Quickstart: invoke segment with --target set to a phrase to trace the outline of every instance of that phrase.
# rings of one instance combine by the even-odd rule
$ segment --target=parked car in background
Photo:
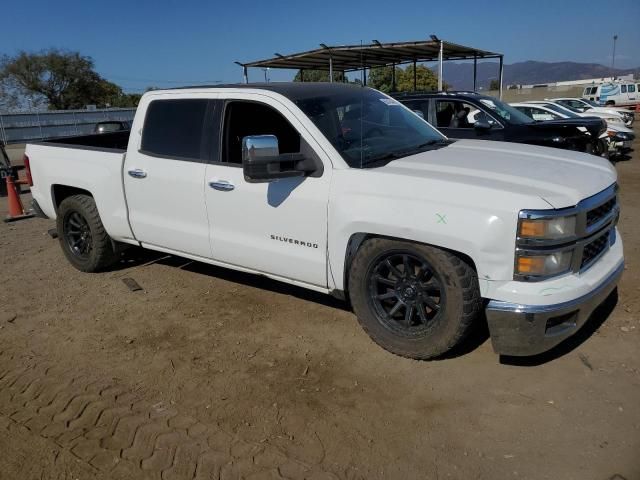
[[[131,121],[120,121],[110,120],[108,121],[98,122],[94,128],[94,133],[99,134],[130,130],[131,128]]]
[[[628,152],[635,137],[633,133],[628,129],[623,127],[608,126],[606,131],[601,134],[599,138],[602,145],[600,155],[614,159]],[[511,103],[511,105],[537,121],[543,121],[572,118],[578,119],[590,117],[582,117],[570,110],[555,104],[541,104],[524,102],[522,103]]]
[[[638,86],[636,83],[626,82],[614,82],[612,83],[605,83],[593,86],[585,87],[583,94],[583,98],[596,102],[600,105],[608,105],[629,106],[638,104],[640,101]]]
[[[635,119],[634,112],[622,107],[606,106],[601,106],[590,100],[579,98],[554,98],[545,100],[552,101],[575,111],[582,113],[599,113],[613,115],[613,116],[620,115],[626,126],[630,127],[633,123]]]
[[[360,324],[376,343],[398,355],[423,359],[441,355],[460,342],[485,312],[495,351],[503,354],[530,355],[545,351],[574,334],[615,288],[624,268],[623,247],[616,226],[619,216],[616,170],[606,160],[577,152],[497,142],[452,141],[395,100],[376,90],[347,84],[290,82],[189,88],[146,92],[141,99],[130,131],[26,145],[35,211],[56,221],[61,250],[72,265],[85,273],[106,269],[117,261],[121,245],[134,245],[275,279],[319,292],[349,298]],[[346,135],[357,124],[358,135]],[[129,147],[121,148],[125,136]]]
[[[596,117],[600,118],[606,122],[607,126],[614,126],[625,131],[633,132],[626,125],[622,116],[616,113],[604,113],[596,111],[582,112],[579,110],[560,103],[553,100],[533,100],[524,102],[522,103],[533,103],[551,106],[554,105],[564,111],[568,111],[581,117]]]
[[[395,95],[397,99],[427,121],[451,138],[462,138],[511,142],[545,146],[574,150],[601,155],[602,146],[598,139],[605,130],[605,123],[596,119],[590,121],[569,119],[537,122],[511,106],[493,97],[467,92],[448,92],[444,93],[414,93]],[[582,131],[580,127],[586,128],[588,132]]]

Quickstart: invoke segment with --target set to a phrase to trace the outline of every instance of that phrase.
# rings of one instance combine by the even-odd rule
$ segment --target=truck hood
[[[388,173],[422,177],[473,185],[480,185],[503,191],[537,196],[541,198],[553,208],[563,208],[576,205],[579,201],[603,190],[615,182],[617,177],[616,171],[607,160],[593,155],[572,151],[514,143],[472,140],[459,140],[449,146],[398,159],[380,168]]]

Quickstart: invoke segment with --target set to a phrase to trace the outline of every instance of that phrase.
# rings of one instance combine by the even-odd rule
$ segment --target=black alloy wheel
[[[402,335],[413,335],[422,333],[444,312],[445,304],[445,291],[441,280],[427,260],[409,252],[389,252],[382,255],[373,263],[368,276],[369,298],[377,317],[385,327]]]
[[[82,259],[90,258],[89,257],[93,248],[93,241],[91,231],[88,223],[84,217],[77,211],[69,211],[64,219],[63,228],[64,238],[71,252]]]

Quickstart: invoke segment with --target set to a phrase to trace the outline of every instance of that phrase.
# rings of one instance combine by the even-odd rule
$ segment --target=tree
[[[391,66],[372,68],[367,83],[371,87],[387,93],[391,92],[393,87]],[[417,65],[415,70],[416,90],[423,91],[437,91],[438,81],[436,74],[424,65]],[[412,64],[406,68],[396,67],[396,92],[406,92],[414,90],[414,68]],[[443,84],[443,90],[449,89],[448,85]]]
[[[34,96],[46,99],[49,109],[79,109],[91,104],[101,107],[110,106],[135,106],[140,97],[125,94],[120,87],[106,80],[94,71],[93,59],[75,52],[52,49],[36,53],[20,52],[15,57],[4,56],[0,63],[0,83],[7,88],[11,88],[23,97]]]
[[[371,87],[386,93],[392,92],[393,86],[393,67],[389,66],[373,68],[369,71],[369,76],[367,79],[367,84]],[[398,80],[398,73],[403,69],[396,67],[396,85]]]
[[[304,70],[304,79],[302,74],[302,70],[299,70],[296,74],[293,81],[296,82],[300,82],[304,80],[306,82],[329,82],[329,71],[321,70]],[[343,82],[344,80],[343,73],[340,71],[333,71],[333,82]]]
[[[500,84],[498,80],[496,79],[492,79],[490,82],[489,86],[489,90],[499,90],[500,88]]]

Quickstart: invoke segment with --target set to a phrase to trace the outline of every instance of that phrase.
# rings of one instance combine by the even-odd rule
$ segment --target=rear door
[[[208,127],[217,104],[211,99],[203,96],[199,98],[184,98],[164,94],[152,98],[151,102],[141,106],[146,112],[143,120],[137,117],[132,132],[141,132],[141,135],[132,135],[125,161],[123,177],[130,223],[136,239],[148,246],[210,258],[209,230],[204,191],[206,165],[211,153],[211,142],[215,140]]]

